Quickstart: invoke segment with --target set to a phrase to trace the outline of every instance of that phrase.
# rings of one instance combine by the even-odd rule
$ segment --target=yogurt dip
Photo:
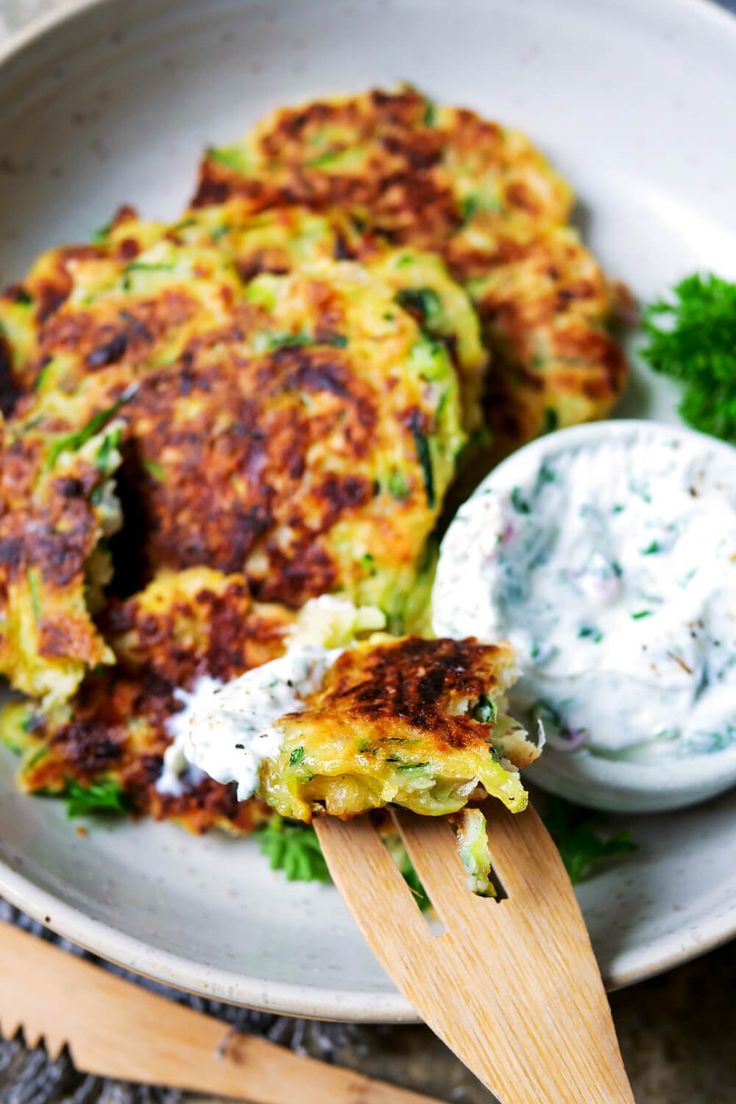
[[[433,596],[433,627],[438,634],[509,640],[516,650],[522,676],[510,692],[511,711],[526,727],[543,729],[549,747],[529,776],[572,798],[607,807],[661,808],[690,803],[734,782],[725,767],[736,759],[736,449],[687,430],[640,422],[611,422],[564,431],[536,441],[496,468],[459,512],[443,541]]]
[[[385,616],[373,607],[356,608],[352,603],[336,596],[326,595],[306,602],[293,629],[284,655],[225,683],[203,676],[190,690],[178,689],[174,694],[184,707],[168,721],[169,732],[174,738],[164,756],[163,771],[156,785],[161,793],[181,793],[188,771],[203,772],[220,783],[236,783],[238,800],[246,800],[255,794],[264,760],[277,757],[284,738],[276,722],[284,715],[302,711],[306,697],[320,686],[326,672],[357,634],[384,628]]]

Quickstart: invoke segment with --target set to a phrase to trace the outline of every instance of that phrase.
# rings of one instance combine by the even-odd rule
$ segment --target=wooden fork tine
[[[466,873],[460,860],[454,831],[445,817],[422,817],[404,810],[391,809],[392,816],[420,880],[442,922],[447,926],[461,916],[472,923],[477,909],[486,903],[469,891]]]
[[[512,814],[496,800],[487,799],[481,807],[487,821],[492,861],[507,894],[520,902],[532,896],[537,899],[546,889],[557,895],[561,886],[569,886],[569,879],[558,850],[536,811],[531,805],[521,814]]]
[[[334,817],[317,817],[313,823],[333,880],[347,902],[369,944],[376,954],[371,938],[378,912],[381,912],[381,944],[390,946],[398,955],[406,950],[407,945],[419,945],[431,941],[431,936],[413,895],[367,815],[345,823]]]

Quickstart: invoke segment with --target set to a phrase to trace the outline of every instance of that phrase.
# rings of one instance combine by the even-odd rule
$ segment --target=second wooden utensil
[[[441,1104],[436,1100],[292,1052],[263,1039],[233,1031],[220,1021],[146,990],[6,924],[0,922],[0,1032],[9,1039],[22,1027],[27,1046],[33,1047],[43,1040],[50,1057],[56,1057],[66,1044],[79,1070],[107,1077],[179,1088],[209,1094],[216,1093],[258,1104]]]
[[[379,962],[426,1022],[504,1104],[635,1104],[623,1064],[606,996],[581,912],[557,849],[533,809],[512,816],[497,802],[485,803],[494,865],[507,899],[497,901],[479,898],[468,889],[452,830],[446,820],[398,812],[393,815],[413,863],[445,930],[434,934],[368,818],[346,823],[327,817],[314,821],[330,872]]]

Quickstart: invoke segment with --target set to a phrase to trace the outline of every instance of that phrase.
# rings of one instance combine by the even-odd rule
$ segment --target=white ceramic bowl
[[[581,223],[604,264],[643,298],[658,293],[680,275],[702,265],[736,276],[736,207],[733,202],[733,105],[736,100],[736,22],[704,0],[452,0],[85,0],[0,51],[0,281],[14,280],[39,251],[58,241],[85,239],[123,201],[137,203],[146,216],[174,217],[192,191],[195,160],[205,143],[227,141],[269,107],[329,91],[410,79],[450,102],[463,102],[528,131],[579,190]],[[92,825],[82,838],[57,803],[31,800],[14,789],[12,756],[0,750],[0,893],[50,926],[111,959],[183,988],[247,1005],[304,1015],[388,1022],[416,1017],[373,959],[335,890],[326,886],[289,884],[268,868],[253,842],[190,837],[171,824]],[[736,932],[736,794],[691,810],[655,818],[626,818],[640,851],[580,887],[580,899],[607,984],[624,985],[702,951]],[[621,410],[646,418],[673,418],[673,389],[636,366]]]
[[[433,597],[436,631],[440,634],[471,635],[477,622],[477,605],[467,587],[462,588],[453,560],[470,536],[482,532],[489,506],[500,495],[509,495],[515,487],[528,485],[547,462],[554,466],[562,458],[609,443],[614,447],[646,453],[650,446],[678,449],[689,461],[702,458],[724,487],[736,488],[736,447],[683,427],[633,419],[582,425],[538,438],[506,459],[485,478],[469,501],[461,509],[443,541]],[[679,758],[673,755],[656,761],[633,761],[600,755],[584,745],[567,751],[547,744],[539,760],[526,772],[529,780],[549,791],[588,806],[618,813],[649,813],[684,808],[724,792],[736,784],[736,743],[722,750]],[[736,502],[735,493],[729,507]]]

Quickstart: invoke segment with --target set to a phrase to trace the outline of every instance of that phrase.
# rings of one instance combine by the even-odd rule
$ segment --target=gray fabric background
[[[733,1104],[736,1100],[736,943],[705,958],[632,990],[613,995],[612,1005],[626,1064],[631,1075],[638,1104]],[[425,1028],[360,1027],[294,1020],[243,1010],[189,996],[135,977],[134,981],[212,1014],[236,1028],[261,1035],[303,1053],[356,1068],[460,1104],[489,1104],[491,1098]],[[67,1054],[51,1064],[41,1048],[29,1053],[20,1039],[0,1040],[0,1104],[177,1104],[185,1098],[170,1090],[121,1084],[77,1073]],[[56,7],[63,6],[64,0],[0,0],[0,38]],[[0,919],[14,922],[44,938],[55,938],[0,899]],[[736,0],[720,0],[724,7],[736,13]],[[62,940],[56,940],[72,954],[85,954]],[[107,963],[102,967],[125,974]]]

